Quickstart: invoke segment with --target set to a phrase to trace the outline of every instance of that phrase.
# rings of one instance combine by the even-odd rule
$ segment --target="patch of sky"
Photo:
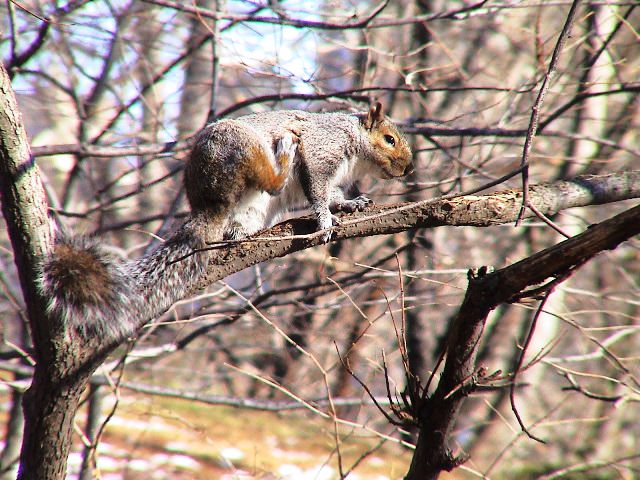
[[[34,56],[29,62],[21,67],[31,70],[39,70],[46,73],[50,71],[52,65],[58,65],[58,74],[62,65],[69,67],[69,58],[76,68],[82,65],[81,71],[83,75],[90,75],[92,64],[96,64],[96,60],[106,56],[110,42],[116,27],[116,22],[110,9],[102,2],[90,2],[91,8],[80,9],[72,18],[65,18],[49,27],[49,43],[56,45],[56,48],[46,49],[46,54]],[[22,10],[18,10],[14,16],[14,28],[18,32],[15,47],[15,55],[19,56],[30,48],[32,44],[36,39],[36,33],[42,24],[42,20]],[[0,44],[0,54],[3,61],[7,62],[11,60],[11,43],[8,38],[9,33],[8,18],[2,21],[3,40]],[[14,89],[18,92],[27,94],[31,89],[28,77],[19,75],[15,78]],[[46,17],[50,13],[46,8],[40,15]],[[58,56],[57,51],[63,52]]]
[[[164,73],[161,84],[153,88],[162,88],[163,108],[168,119],[178,115],[181,89],[184,76],[184,62],[178,60],[184,52],[189,32],[189,16],[173,8],[155,8],[152,15],[147,15],[130,0],[90,1],[50,27],[48,45],[23,67],[35,71],[40,71],[67,89],[82,97],[89,95],[113,52],[107,94],[115,104],[124,106],[142,90],[141,78],[133,69],[139,66],[141,40],[136,29],[137,23],[152,20],[159,23],[160,30],[152,47],[159,63],[167,64],[176,61],[175,67]],[[280,77],[286,80],[287,90],[299,93],[313,93],[312,83],[317,66],[318,36],[310,29],[265,22],[232,22],[224,19],[220,24],[220,42],[218,50],[223,76],[225,65],[241,66],[249,73],[259,73]],[[265,1],[229,0],[223,3],[223,13],[240,15],[253,14],[260,17],[278,19],[278,13]],[[321,12],[322,2],[302,0],[278,2],[287,17],[305,21],[319,21],[325,17]],[[16,49],[18,53],[27,49],[35,37],[42,20],[20,10],[15,15],[17,31],[21,32]],[[35,92],[34,86],[46,81],[42,77],[30,75],[17,75],[14,80],[14,89],[23,96]],[[131,131],[126,124],[139,121],[141,110],[139,101],[131,106],[116,128]],[[0,58],[7,60],[11,55],[11,44],[8,38],[8,19],[2,19],[3,36],[0,46]],[[116,34],[120,35],[120,41],[113,49],[113,41]],[[47,16],[52,12],[46,9],[40,15]]]
[[[294,92],[309,93],[313,91],[310,82],[316,69],[317,38],[309,29],[273,23],[249,22],[221,25],[222,39],[220,50],[222,63],[243,65],[249,73],[266,73],[285,78],[289,81]],[[320,4],[316,1],[284,1],[279,3],[287,15],[298,20],[320,21],[318,10]],[[238,14],[254,13],[257,17],[278,19],[278,14],[267,6],[266,2],[231,1],[226,4],[230,12]],[[256,11],[258,5],[262,6],[262,10]]]

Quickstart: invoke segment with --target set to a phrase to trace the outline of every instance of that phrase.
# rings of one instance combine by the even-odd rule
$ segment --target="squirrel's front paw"
[[[334,211],[340,211],[350,213],[357,211],[362,211],[365,207],[373,204],[374,201],[363,195],[361,195],[353,199],[348,200],[344,200],[334,205]]]
[[[227,241],[230,240],[237,240],[245,238],[249,235],[247,231],[244,226],[239,223],[233,220],[227,227],[224,232],[223,236],[223,240]]]
[[[334,215],[327,212],[329,214],[318,217],[318,230],[325,230],[321,238],[323,243],[329,242],[332,232],[332,228],[341,224],[339,218]]]

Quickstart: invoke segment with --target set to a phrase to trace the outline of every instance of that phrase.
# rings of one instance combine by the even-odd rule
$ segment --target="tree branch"
[[[452,455],[448,447],[449,437],[464,399],[474,386],[462,388],[477,371],[476,354],[488,314],[499,304],[516,300],[526,288],[542,283],[550,278],[561,277],[578,268],[604,250],[613,249],[620,243],[640,233],[640,206],[636,206],[610,219],[591,227],[584,232],[561,243],[537,253],[519,262],[492,273],[487,273],[486,267],[469,273],[469,285],[463,302],[454,321],[447,345],[447,360],[436,391],[425,403],[420,420],[420,434],[407,480],[436,478],[442,470],[450,470],[461,462]]]
[[[62,333],[53,320],[45,311],[46,300],[42,298],[36,283],[42,258],[46,256],[53,246],[53,230],[47,214],[47,202],[39,171],[32,158],[26,134],[7,72],[0,63],[0,187],[2,194],[2,209],[13,248],[14,256],[28,312],[37,365],[31,386],[24,398],[25,427],[19,478],[40,479],[64,478],[66,471],[66,463],[70,447],[73,422],[80,396],[85,387],[89,373],[84,369],[87,349],[79,352],[79,346],[61,339]]]

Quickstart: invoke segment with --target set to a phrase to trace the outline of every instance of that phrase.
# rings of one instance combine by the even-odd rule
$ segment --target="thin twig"
[[[567,372],[562,372],[562,376],[566,378],[569,381],[570,385],[569,387],[563,387],[563,390],[568,391],[575,391],[581,394],[590,399],[614,403],[618,403],[625,398],[624,395],[608,395],[598,394],[590,391],[578,384],[577,382],[571,374]]]
[[[532,321],[520,355],[516,366],[513,373],[509,396],[512,410],[523,432],[530,438],[541,443],[545,444],[546,441],[532,434],[525,425],[517,409],[515,402],[515,394],[516,378],[523,364],[525,355],[533,337],[538,320],[543,310],[544,306],[552,292],[554,289],[549,289],[544,297],[541,301],[537,309]]]
[[[334,346],[335,346],[338,357],[343,367],[363,388],[370,398],[376,407],[385,417],[389,423],[396,426],[400,426],[399,422],[392,418],[384,408],[380,404],[366,384],[355,374],[348,363],[343,357],[340,353],[339,349],[336,343],[334,341]],[[389,391],[388,384],[388,380],[385,375],[385,380],[387,380],[387,391]],[[389,393],[389,400],[392,405],[391,398]]]
[[[528,202],[527,205],[530,210],[547,225],[566,238],[570,238],[572,236],[567,233],[559,226],[545,215],[534,205],[530,202]],[[525,189],[524,194],[528,196],[528,191]]]
[[[521,162],[522,173],[523,197],[521,210],[516,221],[516,225],[520,224],[524,217],[524,212],[529,205],[529,197],[528,193],[529,183],[528,171],[529,163],[529,158],[534,138],[536,134],[538,127],[540,112],[545,96],[550,86],[550,82],[556,71],[559,58],[570,32],[580,0],[574,0],[566,19],[565,24],[561,32],[554,49],[548,69],[545,75],[539,92],[535,102],[532,108],[532,112],[526,137]]]

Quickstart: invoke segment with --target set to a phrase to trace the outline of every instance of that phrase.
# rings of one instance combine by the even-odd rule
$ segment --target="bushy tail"
[[[182,298],[194,287],[205,272],[210,255],[209,251],[201,251],[208,243],[221,240],[226,224],[225,215],[193,215],[175,234],[153,252],[135,260],[125,260],[113,254],[108,247],[101,245],[95,238],[79,237],[59,239],[51,255],[43,264],[40,284],[43,294],[49,299],[48,310],[50,315],[55,315],[65,327],[74,329],[85,338],[97,336],[113,341],[119,341],[133,334],[146,323],[166,311],[173,303]]]

